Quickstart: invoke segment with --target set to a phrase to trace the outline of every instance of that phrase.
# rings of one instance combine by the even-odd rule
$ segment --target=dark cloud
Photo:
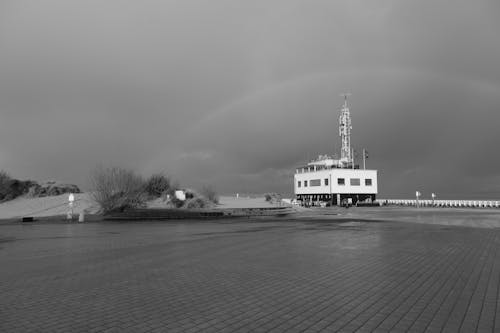
[[[448,197],[499,197],[500,159],[495,153],[500,137],[496,128],[500,118],[500,72],[499,7],[496,1],[435,1],[426,4],[418,1],[207,1],[47,1],[42,2],[6,1],[1,4],[0,39],[0,166],[19,178],[53,178],[85,184],[90,168],[100,163],[130,167],[144,173],[165,170],[189,187],[213,183],[221,192],[290,192],[293,168],[320,153],[332,153],[339,150],[337,119],[341,92],[352,92],[353,145],[370,150],[369,166],[379,169],[381,196],[411,196],[418,187],[425,195],[433,191]]]

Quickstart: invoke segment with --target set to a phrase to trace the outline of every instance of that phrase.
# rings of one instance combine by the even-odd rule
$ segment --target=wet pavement
[[[500,228],[483,228],[361,219],[350,216],[323,215],[320,220],[312,217],[271,219],[245,219],[197,222],[191,221],[170,222],[0,225],[0,332],[318,332],[373,332],[402,331],[423,332],[500,332],[500,257]]]

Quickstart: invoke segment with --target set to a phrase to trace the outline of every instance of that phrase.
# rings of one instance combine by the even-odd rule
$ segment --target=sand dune
[[[0,219],[7,219],[20,218],[24,216],[32,216],[37,217],[63,215],[67,213],[69,208],[68,203],[68,194],[63,195],[37,198],[20,197],[10,201],[0,204]],[[275,206],[266,201],[264,197],[256,198],[239,198],[227,196],[220,196],[220,204],[216,207],[221,209],[244,208],[253,208],[270,207]],[[75,194],[74,213],[79,214],[84,208],[87,213],[94,214],[98,212],[98,206],[92,202],[88,193]],[[149,202],[147,206],[158,208],[165,207],[164,202],[160,200]]]
[[[419,223],[489,228],[493,227],[498,228],[500,224],[500,211],[496,209],[477,209],[469,208],[465,209],[449,208],[427,208],[393,207],[369,208],[354,208],[348,209],[336,207],[308,209],[310,208],[293,207],[299,214],[294,218],[308,220],[334,220],[340,217],[345,218],[404,222],[415,222]],[[24,216],[33,216],[38,217],[64,215],[68,212],[68,194],[38,198],[32,198],[22,197],[0,204],[0,219],[15,219]],[[220,203],[217,208],[225,209],[242,208],[259,208],[276,206],[265,201],[264,197],[253,198],[226,196],[220,196]],[[98,213],[98,207],[90,198],[89,193],[75,194],[74,213],[79,214],[83,208],[90,214]],[[164,207],[164,202],[160,200],[147,203],[151,207]]]
[[[0,219],[4,219],[19,218],[23,216],[33,216],[37,217],[48,216],[63,215],[67,213],[69,209],[68,200],[68,194],[64,194],[58,196],[40,197],[34,198],[20,197],[11,201],[5,202],[0,204]],[[80,193],[78,194],[74,194],[75,198],[74,207],[73,209],[75,214],[79,214],[84,208],[89,213],[96,213],[98,209],[97,205],[91,201],[88,193]]]

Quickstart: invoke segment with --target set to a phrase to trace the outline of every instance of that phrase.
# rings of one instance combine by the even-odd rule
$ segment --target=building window
[[[345,185],[345,179],[343,178],[338,178],[338,185]]]
[[[350,181],[350,185],[353,186],[360,186],[360,179],[358,178],[351,178]]]
[[[314,180],[310,180],[309,185],[312,186],[321,186],[321,180],[319,179],[312,179]]]
[[[301,187],[301,181],[298,181],[298,187]]]
[[[308,185],[308,183],[306,179],[304,182],[304,187],[307,187]]]
[[[365,179],[365,186],[372,186],[372,179]]]
[[[325,181],[324,182],[325,186],[328,186],[329,185],[329,181],[328,183],[329,179],[327,178],[323,180]]]

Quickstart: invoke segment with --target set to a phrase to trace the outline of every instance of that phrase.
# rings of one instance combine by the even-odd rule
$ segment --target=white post
[[[80,211],[78,222],[82,222],[81,223],[85,222],[85,209],[82,209],[81,213]]]
[[[73,210],[74,196],[71,192],[69,195],[68,201],[69,199],[69,210],[67,215],[67,219],[70,220],[74,219],[73,218]]]
[[[419,191],[416,191],[416,205],[418,209],[420,205],[419,204],[419,198],[421,194]]]

